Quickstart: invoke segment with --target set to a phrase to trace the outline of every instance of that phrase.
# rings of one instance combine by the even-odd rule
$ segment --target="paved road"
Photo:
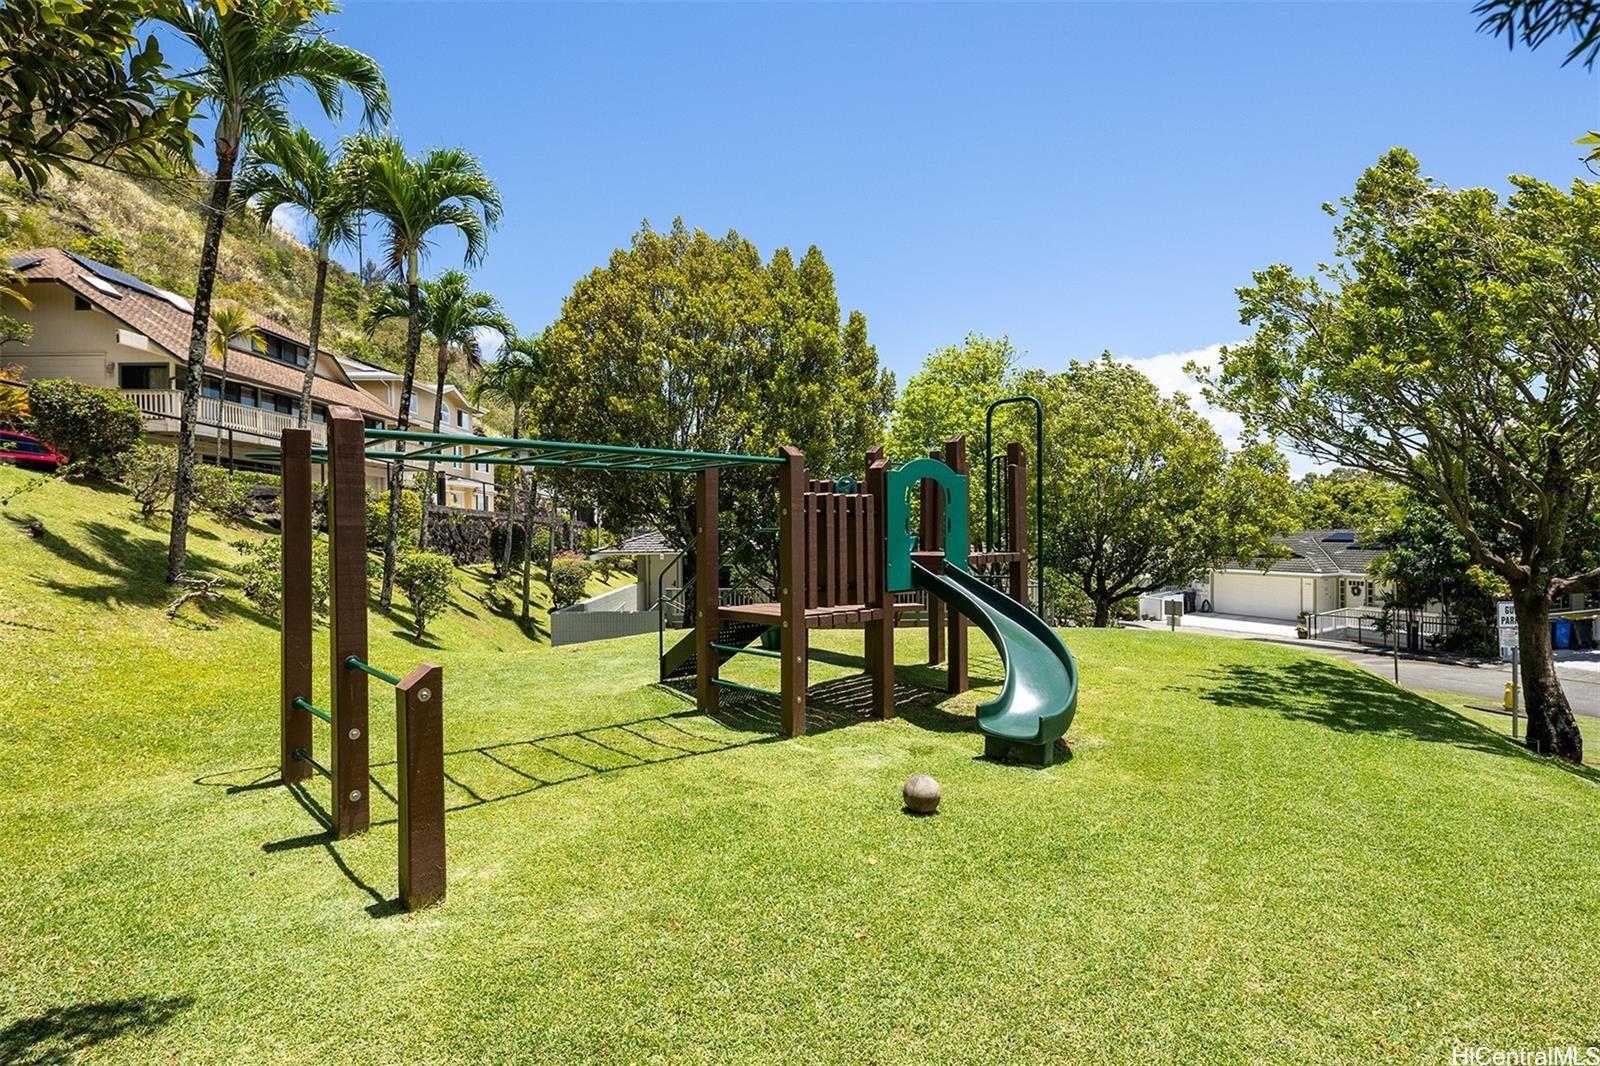
[[[1400,662],[1400,683],[1408,689],[1451,692],[1480,699],[1490,706],[1499,707],[1502,703],[1505,683],[1511,678],[1509,664],[1468,665],[1402,656]],[[1253,633],[1236,633],[1208,627],[1203,635],[1294,644],[1345,659],[1387,679],[1394,679],[1393,655],[1369,649],[1336,646],[1324,642],[1304,643],[1280,640]],[[1563,668],[1558,665],[1558,673],[1574,713],[1600,718],[1600,674],[1592,668]],[[1166,628],[1156,623],[1146,628]]]

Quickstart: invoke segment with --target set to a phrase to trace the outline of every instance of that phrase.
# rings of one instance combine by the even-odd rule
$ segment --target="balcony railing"
[[[199,404],[198,417],[199,431],[202,436],[213,437],[228,430],[252,434],[271,442],[277,442],[283,429],[297,427],[297,418],[292,415],[202,396]],[[182,394],[175,390],[131,390],[121,390],[148,417],[178,420],[181,416]],[[310,425],[313,444],[324,444],[326,438],[325,425],[313,421]]]

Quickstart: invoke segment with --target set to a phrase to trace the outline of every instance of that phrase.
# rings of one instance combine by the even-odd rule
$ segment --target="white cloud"
[[[275,208],[271,216],[271,224],[278,229],[302,243],[306,241],[309,230],[308,220],[303,211],[290,205],[284,204]]]
[[[1184,394],[1194,408],[1211,422],[1229,449],[1238,448],[1244,432],[1243,421],[1235,414],[1213,406],[1205,401],[1198,382],[1184,369],[1191,362],[1202,368],[1215,367],[1223,343],[1218,343],[1190,351],[1166,353],[1142,358],[1123,358],[1119,360],[1144,372],[1165,395]],[[1293,477],[1297,477],[1320,467],[1313,460],[1284,447]]]
[[[486,361],[496,359],[501,351],[503,342],[500,334],[496,331],[487,327],[479,327],[475,330],[481,356]]]

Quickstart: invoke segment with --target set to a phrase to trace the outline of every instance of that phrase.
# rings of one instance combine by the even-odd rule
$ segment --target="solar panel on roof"
[[[101,278],[152,297],[162,298],[162,293],[151,285],[125,272],[73,252],[66,252],[69,258]]]
[[[1324,542],[1339,543],[1348,543],[1353,544],[1356,540],[1356,533],[1353,531],[1336,531],[1323,538]]]

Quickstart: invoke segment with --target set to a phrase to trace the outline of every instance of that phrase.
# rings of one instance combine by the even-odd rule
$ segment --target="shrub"
[[[386,539],[389,519],[389,490],[379,493],[369,493],[367,500],[366,530],[367,546],[373,550],[383,550]],[[400,495],[399,541],[401,545],[417,543],[421,528],[423,510],[420,496],[413,490],[403,489]]]
[[[177,450],[172,446],[154,445],[141,441],[123,456],[118,464],[117,479],[127,488],[140,509],[141,516],[148,519],[164,504],[171,500],[175,491],[177,467]]]
[[[556,558],[550,574],[550,583],[554,607],[561,608],[577,602],[584,597],[589,578],[593,570],[592,565],[572,555],[561,555]]]
[[[229,521],[242,521],[249,517],[252,511],[252,500],[249,489],[252,482],[248,479],[230,473],[225,467],[209,464],[197,464],[194,470],[194,487],[195,499],[200,507]]]
[[[244,594],[251,602],[264,611],[275,612],[281,604],[282,582],[280,541],[274,540],[240,542],[237,546],[245,560],[236,571],[241,580]],[[312,576],[312,605],[315,614],[326,615],[329,601],[328,563],[328,546],[325,538],[317,537],[313,541]]]
[[[91,387],[68,379],[49,379],[34,382],[29,393],[29,425],[33,433],[65,453],[70,459],[69,474],[103,476],[113,470],[115,461],[142,438],[142,419],[139,408],[115,390]]]
[[[415,551],[402,554],[397,564],[394,581],[411,602],[414,616],[416,637],[420,639],[425,636],[428,622],[440,614],[449,601],[450,593],[456,582],[454,565],[449,556],[437,552]]]
[[[116,269],[126,269],[128,265],[128,257],[125,243],[119,238],[112,235],[99,234],[74,240],[69,246],[70,250]]]
[[[25,387],[0,384],[0,426],[19,426],[25,423],[29,416],[28,393]],[[21,381],[25,372],[20,365],[0,365],[0,377],[12,381]],[[0,335],[7,331],[4,326],[0,326]]]

